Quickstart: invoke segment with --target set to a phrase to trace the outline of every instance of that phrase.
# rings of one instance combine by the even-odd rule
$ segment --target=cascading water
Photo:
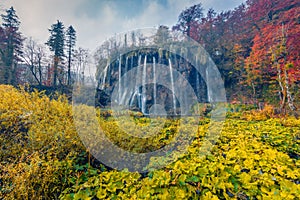
[[[210,102],[212,101],[210,87],[210,80],[209,73],[209,69],[207,66],[205,72],[206,70],[206,79],[207,93],[207,101]]]
[[[135,93],[135,95],[137,98],[138,107],[141,108],[142,105],[141,100],[141,95],[139,86],[139,82],[140,81],[136,80]],[[139,55],[138,62],[138,68],[137,72],[136,79],[140,79],[141,75],[141,70],[140,72],[141,66],[140,68],[141,64],[141,55]]]
[[[152,114],[156,115],[157,113],[156,106],[157,102],[155,101],[157,101],[157,97],[156,84],[156,61],[154,56],[153,58],[153,102],[155,103],[153,103],[155,107],[154,108],[154,113]]]
[[[175,91],[175,84],[185,86],[187,83],[177,77],[179,76],[173,71],[173,66],[179,69],[182,73],[184,80],[189,80],[193,77],[193,82],[192,86],[200,100],[201,95],[207,96],[207,101],[211,102],[213,97],[211,93],[212,85],[210,85],[211,79],[211,71],[208,66],[204,70],[206,82],[207,94],[203,94],[204,90],[200,73],[197,73],[191,77],[190,73],[180,61],[178,57],[170,57],[166,59],[154,56],[150,60],[149,56],[142,54],[134,54],[126,57],[120,55],[111,67],[109,61],[103,71],[102,79],[100,83],[100,88],[106,90],[107,93],[114,88],[111,84],[116,80],[119,79],[117,85],[118,89],[116,95],[116,102],[120,105],[122,105],[131,109],[138,109],[145,115],[152,115],[157,116],[160,112],[158,105],[159,103],[166,104],[167,112],[171,114],[178,115],[179,107],[178,108],[176,96],[181,97],[182,103],[179,105],[184,105],[188,104],[188,96],[185,90],[181,90]],[[168,86],[172,94],[168,92],[162,87],[157,87],[157,81],[163,79],[170,80]],[[158,69],[160,63],[166,64],[168,68],[162,73],[158,73],[157,69]],[[137,70],[133,70],[135,78],[129,78],[126,74],[133,69]],[[201,57],[195,57],[195,64],[202,64]],[[147,80],[151,79],[152,83],[151,87],[147,87]],[[186,49],[183,48],[181,50],[183,54]],[[151,65],[147,66],[147,62],[151,62]],[[133,67],[137,64],[137,68]],[[151,98],[151,106],[149,100]]]
[[[147,96],[146,91],[147,93],[146,89],[146,85],[147,71],[147,56],[145,56],[144,61],[143,69],[142,84],[142,97],[141,95],[142,101],[142,113],[145,114],[146,114],[146,104]]]
[[[107,64],[105,68],[104,67],[103,75],[103,79],[101,85],[101,86],[102,91],[105,87],[106,81],[105,83],[106,79],[106,78],[109,66],[109,62],[107,62]]]
[[[171,85],[172,92],[173,106],[175,116],[177,114],[176,111],[176,99],[175,92],[174,81],[172,68],[172,64],[170,58],[169,59],[169,69],[170,71]]]
[[[137,79],[139,75],[137,72],[136,76],[136,80],[129,80],[131,81],[135,81],[135,88],[133,93],[130,98],[129,105],[131,107],[133,106],[134,102],[134,101],[137,97],[137,103],[138,101],[138,90],[136,85]],[[130,69],[133,69],[133,64],[134,56],[131,56],[131,64]],[[139,56],[138,65],[140,65],[141,56]]]
[[[128,67],[128,56],[126,57],[125,66],[125,73],[129,70]],[[125,81],[126,83],[126,80]]]
[[[119,105],[121,105],[121,101],[122,89],[121,77],[122,73],[121,75],[122,69],[121,62],[122,58],[120,54],[119,62],[118,73],[119,78],[118,81],[119,79],[118,85],[119,83],[118,95],[118,99]]]
[[[200,87],[200,74],[196,72],[196,86],[197,96],[201,94]],[[198,57],[196,54],[195,64],[197,65],[198,63]]]
[[[125,97],[126,97],[128,90],[128,86],[127,88],[128,84],[128,80],[127,76],[125,76],[122,83],[123,83],[122,86],[122,92],[123,92],[121,96],[122,96],[120,103],[121,105],[125,105],[124,104],[126,100]],[[126,57],[125,66],[125,74],[128,70],[128,57]]]

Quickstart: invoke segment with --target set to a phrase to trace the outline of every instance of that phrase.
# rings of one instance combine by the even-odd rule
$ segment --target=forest
[[[1,12],[0,42],[0,199],[185,199],[298,199],[300,192],[300,121],[299,117],[300,99],[300,0],[248,0],[236,8],[218,13],[212,8],[205,11],[201,3],[182,9],[174,26],[158,25],[155,33],[149,37],[143,32],[129,32],[119,38],[113,37],[100,45],[95,52],[83,47],[77,47],[77,31],[73,25],[66,26],[59,20],[49,25],[49,39],[42,44],[22,34],[19,28],[22,22],[13,6]],[[216,100],[213,88],[220,82],[207,78],[216,73],[212,66],[219,71],[225,93],[217,94],[223,98]],[[156,86],[159,79],[170,79],[169,89],[162,85]],[[193,46],[188,44],[197,44],[197,54],[193,54]],[[195,56],[190,60],[185,60],[183,54]],[[201,58],[200,53],[208,55],[211,60]],[[123,103],[130,104],[125,110],[120,110]],[[91,65],[96,69],[95,75],[91,74]],[[204,66],[199,71],[194,64]],[[146,78],[152,82],[146,86]],[[181,39],[186,42],[180,46]],[[95,91],[88,93],[92,87]],[[133,78],[126,74],[134,74]]]

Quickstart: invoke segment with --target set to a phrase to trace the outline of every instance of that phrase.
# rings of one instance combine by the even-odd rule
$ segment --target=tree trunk
[[[38,65],[39,79],[39,84],[42,85],[42,74],[41,65],[41,61],[39,58]]]
[[[51,70],[52,72],[50,64],[48,64],[47,71],[47,86],[51,86],[51,75],[52,73]]]
[[[253,98],[254,104],[257,104],[256,99],[256,91],[254,83],[252,81],[251,85],[252,85],[253,94]]]
[[[280,111],[282,114],[285,108],[286,92],[284,86],[283,88],[283,83],[281,74],[282,72],[279,64],[276,59],[275,57],[276,62],[275,60],[276,63],[278,76],[278,81],[280,88],[281,92],[280,101],[281,99],[280,104]]]
[[[293,113],[296,111],[296,107],[294,106],[293,99],[292,95],[289,88],[289,79],[288,74],[286,68],[284,69],[285,81],[285,87],[286,91],[287,101],[289,107]]]
[[[39,83],[37,84],[41,85],[41,83],[37,76],[36,72],[34,71],[37,71],[33,69],[35,68],[33,63],[32,65],[31,63],[30,70],[31,72],[34,77],[34,79]]]
[[[54,65],[53,80],[53,86],[56,86],[57,85],[57,81],[58,67],[58,59],[60,59],[56,56],[54,56]]]
[[[67,84],[70,85],[71,83],[71,47],[69,47],[69,51],[68,64],[68,73]]]

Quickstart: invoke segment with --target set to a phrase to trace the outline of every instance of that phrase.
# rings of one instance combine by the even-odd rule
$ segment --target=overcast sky
[[[14,7],[21,22],[21,31],[25,37],[32,37],[40,43],[45,43],[49,36],[48,28],[58,20],[62,21],[66,27],[73,25],[77,32],[77,46],[90,49],[92,51],[102,44],[105,40],[111,37],[116,33],[125,32],[138,28],[153,27],[160,25],[166,25],[171,26],[175,24],[181,11],[184,9],[201,2],[206,12],[210,8],[214,8],[217,12],[232,9],[244,2],[243,0],[154,0],[1,0],[0,4],[1,8],[1,13],[10,6]]]

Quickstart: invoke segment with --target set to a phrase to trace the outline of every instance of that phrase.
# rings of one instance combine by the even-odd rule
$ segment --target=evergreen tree
[[[20,22],[18,17],[16,14],[16,12],[12,6],[11,8],[7,9],[5,14],[1,15],[3,21],[2,26],[0,44],[0,50],[1,60],[3,64],[2,70],[2,74],[3,78],[2,82],[6,84],[16,84],[16,64],[19,59],[20,59],[20,55],[22,54],[22,47],[23,39],[20,32],[19,31]]]
[[[71,67],[72,55],[73,57],[72,53],[74,50],[74,49],[76,42],[76,33],[75,29],[71,26],[69,26],[66,33],[66,41],[68,57],[68,85],[72,84],[71,83]]]
[[[168,42],[170,39],[171,38],[169,28],[167,26],[161,25],[160,25],[154,38],[154,43],[160,45],[161,45]]]
[[[49,30],[50,34],[50,36],[46,44],[47,45],[49,46],[50,51],[54,52],[54,62],[53,81],[53,85],[57,85],[58,67],[59,62],[63,59],[64,55],[65,36],[64,33],[64,27],[63,23],[58,20],[57,23],[53,24]]]
[[[0,28],[0,83],[4,83],[4,70],[5,68],[3,58],[3,50],[5,49],[4,46],[5,33],[3,28],[2,27],[1,25]]]

